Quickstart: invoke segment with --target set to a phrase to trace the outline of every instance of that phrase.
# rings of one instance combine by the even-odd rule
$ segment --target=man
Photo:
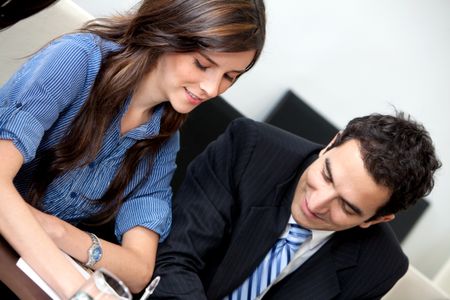
[[[271,126],[245,119],[237,120],[191,164],[174,202],[173,228],[169,237],[159,249],[155,274],[161,276],[161,280],[153,299],[315,299],[380,299],[406,273],[408,261],[394,235],[385,222],[392,220],[397,211],[408,207],[430,192],[433,186],[433,174],[440,166],[429,135],[422,126],[399,114],[397,116],[373,115],[355,119],[325,148]],[[295,245],[299,250],[286,250],[293,243],[289,238],[295,230],[304,230],[296,235],[303,239]]]

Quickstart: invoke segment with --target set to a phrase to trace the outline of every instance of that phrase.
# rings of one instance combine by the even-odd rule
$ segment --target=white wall
[[[83,8],[91,14],[96,17],[101,17],[108,16],[112,14],[123,12],[131,8],[140,1],[138,0],[93,0],[95,1],[89,0],[72,0],[76,3]]]
[[[450,126],[450,24],[450,1],[444,0],[282,0],[266,0],[268,19],[268,34],[266,47],[261,60],[250,73],[246,74],[224,97],[244,114],[258,120],[263,119],[287,89],[291,89],[338,127],[342,127],[353,117],[374,112],[393,112],[392,105],[407,112],[425,124],[430,132],[444,166],[437,175],[436,186],[429,198],[432,204],[403,244],[405,251],[414,265],[427,275],[431,277],[450,254],[450,223],[448,216],[450,209],[450,166],[450,134],[446,133]],[[126,1],[104,1],[104,7],[92,7],[94,1],[75,0],[94,15],[105,14]],[[130,5],[138,1],[129,1]]]

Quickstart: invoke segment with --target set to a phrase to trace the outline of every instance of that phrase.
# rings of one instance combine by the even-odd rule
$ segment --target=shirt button
[[[71,192],[70,195],[71,198],[73,198],[77,197],[77,193],[75,192]]]
[[[93,162],[92,162],[88,164],[88,167],[92,169],[93,168],[95,167],[95,163]]]
[[[16,103],[15,107],[17,108],[21,108],[22,107],[22,103]]]

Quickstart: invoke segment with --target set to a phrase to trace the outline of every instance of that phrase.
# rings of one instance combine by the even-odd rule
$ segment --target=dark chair
[[[310,140],[322,144],[327,145],[336,134],[338,132],[338,128],[304,102],[301,98],[297,97],[292,91],[287,91],[265,120],[265,122],[273,125]]]

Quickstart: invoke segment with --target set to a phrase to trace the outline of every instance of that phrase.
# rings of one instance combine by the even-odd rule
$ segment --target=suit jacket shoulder
[[[257,175],[254,179],[259,184],[271,182],[278,184],[286,180],[295,173],[310,164],[316,157],[323,146],[268,124],[259,122],[244,118],[240,118],[233,121],[225,134],[231,142],[236,154],[243,158],[244,165],[237,164],[235,170],[239,170],[248,174]],[[240,161],[235,158],[234,162]],[[251,187],[246,190],[252,190]]]

